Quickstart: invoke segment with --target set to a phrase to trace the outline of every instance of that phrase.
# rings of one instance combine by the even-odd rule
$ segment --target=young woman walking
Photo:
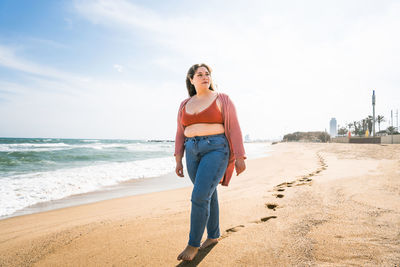
[[[189,69],[186,79],[186,85],[190,97],[186,99],[181,103],[178,114],[177,130],[175,144],[176,172],[178,176],[183,177],[183,169],[182,158],[186,150],[186,163],[189,176],[194,185],[191,198],[192,205],[191,210],[191,218],[189,240],[187,247],[178,255],[177,260],[192,260],[199,250],[217,242],[220,236],[219,221],[219,209],[217,191],[217,185],[220,183],[227,187],[235,167],[238,175],[245,170],[245,154],[242,136],[234,105],[226,94],[215,92],[211,76],[211,68],[205,64],[195,64]],[[205,228],[207,228],[207,239],[200,245]]]

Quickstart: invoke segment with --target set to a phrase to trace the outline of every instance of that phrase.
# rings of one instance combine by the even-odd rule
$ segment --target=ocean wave
[[[172,150],[174,146],[173,144],[169,144],[157,143],[156,144],[152,143],[148,144],[149,143],[139,143],[135,144],[132,144],[128,146],[128,149],[132,150],[143,151],[167,151]]]
[[[48,151],[52,151],[73,149],[82,148],[98,150],[117,149],[121,149],[133,151],[164,151],[172,149],[172,145],[155,144],[137,143],[130,143],[126,144],[116,143],[112,144],[94,143],[73,144],[57,143],[43,143],[39,144],[25,143],[20,144],[0,144],[0,152],[9,152],[32,151],[41,152]]]
[[[173,148],[173,143],[167,143],[163,142],[155,143],[139,141],[129,141],[121,142],[123,141],[107,142],[99,140],[87,140],[63,140],[66,142],[43,142],[45,140],[40,140],[41,142],[32,142],[32,139],[30,142],[18,143],[6,143],[0,144],[0,152],[28,151],[36,151],[40,152],[47,151],[53,151],[70,149],[79,148],[85,148],[98,150],[115,149],[124,149],[132,151],[164,151],[169,150]],[[53,140],[51,139],[45,139],[48,140]]]
[[[174,167],[174,157],[159,158],[129,162],[117,163],[111,163],[100,165],[82,167],[76,168],[62,169],[54,171],[33,173],[8,177],[0,178],[0,193],[1,197],[0,206],[0,216],[10,215],[16,211],[35,204],[64,198],[73,195],[95,191],[107,186],[115,185],[121,182],[141,178],[147,178],[159,176],[173,171]]]
[[[175,162],[173,157],[174,143],[170,142],[149,142],[137,140],[97,140],[87,139],[87,141],[80,139],[41,139],[7,140],[0,144],[0,216],[10,215],[16,211],[35,204],[64,198],[73,195],[95,191],[107,186],[134,179],[159,176],[174,171]],[[267,143],[244,143],[248,158],[267,156],[272,146]]]
[[[126,150],[142,152],[144,151],[149,152],[158,152],[158,151],[162,152],[171,150],[172,152],[173,145],[160,143],[148,143],[139,142],[135,143],[114,143],[106,144],[102,143],[84,144],[78,144],[70,145],[76,148],[86,148],[99,150],[112,149],[126,149]]]
[[[70,148],[72,146],[64,143],[39,143],[41,144],[35,143],[21,143],[19,144],[0,144],[0,152],[7,152],[28,151],[51,151],[64,150]]]

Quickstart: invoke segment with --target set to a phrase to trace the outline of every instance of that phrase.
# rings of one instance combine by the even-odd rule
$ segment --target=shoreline
[[[100,201],[137,195],[150,193],[174,189],[191,186],[192,185],[189,179],[179,178],[173,171],[160,176],[144,178],[136,178],[113,185],[101,187],[94,191],[75,194],[59,199],[41,202],[25,207],[7,215],[0,216],[0,221],[9,218],[63,208],[98,202]],[[270,156],[272,150],[270,142],[251,142],[246,145],[250,152],[249,160],[250,159]],[[259,144],[264,144],[265,146],[264,151],[260,150]],[[184,168],[185,176],[187,176],[186,168]],[[253,148],[252,145],[256,143],[257,147]]]
[[[343,144],[280,143],[275,145],[270,157],[247,160],[247,170],[239,176],[234,176],[229,187],[218,187],[220,210],[220,226],[222,235],[218,244],[201,252],[189,266],[200,264],[207,266],[295,266],[303,265],[342,266],[394,266],[400,262],[400,245],[399,241],[400,206],[396,204],[400,193],[400,145],[379,146]],[[186,266],[175,259],[187,242],[189,224],[191,187],[126,197],[0,220],[0,265],[11,266],[31,265],[40,266],[110,266],[114,265],[143,266]]]
[[[19,210],[12,214],[0,217],[0,221],[5,219],[44,212],[49,211],[72,207],[104,201],[132,196],[149,194],[162,191],[166,191],[191,186],[191,182],[186,179],[180,179],[173,173],[169,173],[161,176],[146,178],[140,178],[122,182],[116,185],[105,187],[95,191],[79,194],[72,195],[61,199],[39,203]]]

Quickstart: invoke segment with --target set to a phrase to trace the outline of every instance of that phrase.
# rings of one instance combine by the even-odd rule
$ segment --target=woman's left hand
[[[240,158],[236,159],[235,163],[235,167],[237,175],[238,175],[243,172],[246,168],[245,162],[243,158]]]

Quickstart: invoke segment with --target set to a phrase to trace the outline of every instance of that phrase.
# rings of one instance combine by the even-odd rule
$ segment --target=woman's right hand
[[[177,162],[176,164],[176,168],[175,170],[176,174],[180,177],[184,177],[183,170],[183,166],[182,162]]]

